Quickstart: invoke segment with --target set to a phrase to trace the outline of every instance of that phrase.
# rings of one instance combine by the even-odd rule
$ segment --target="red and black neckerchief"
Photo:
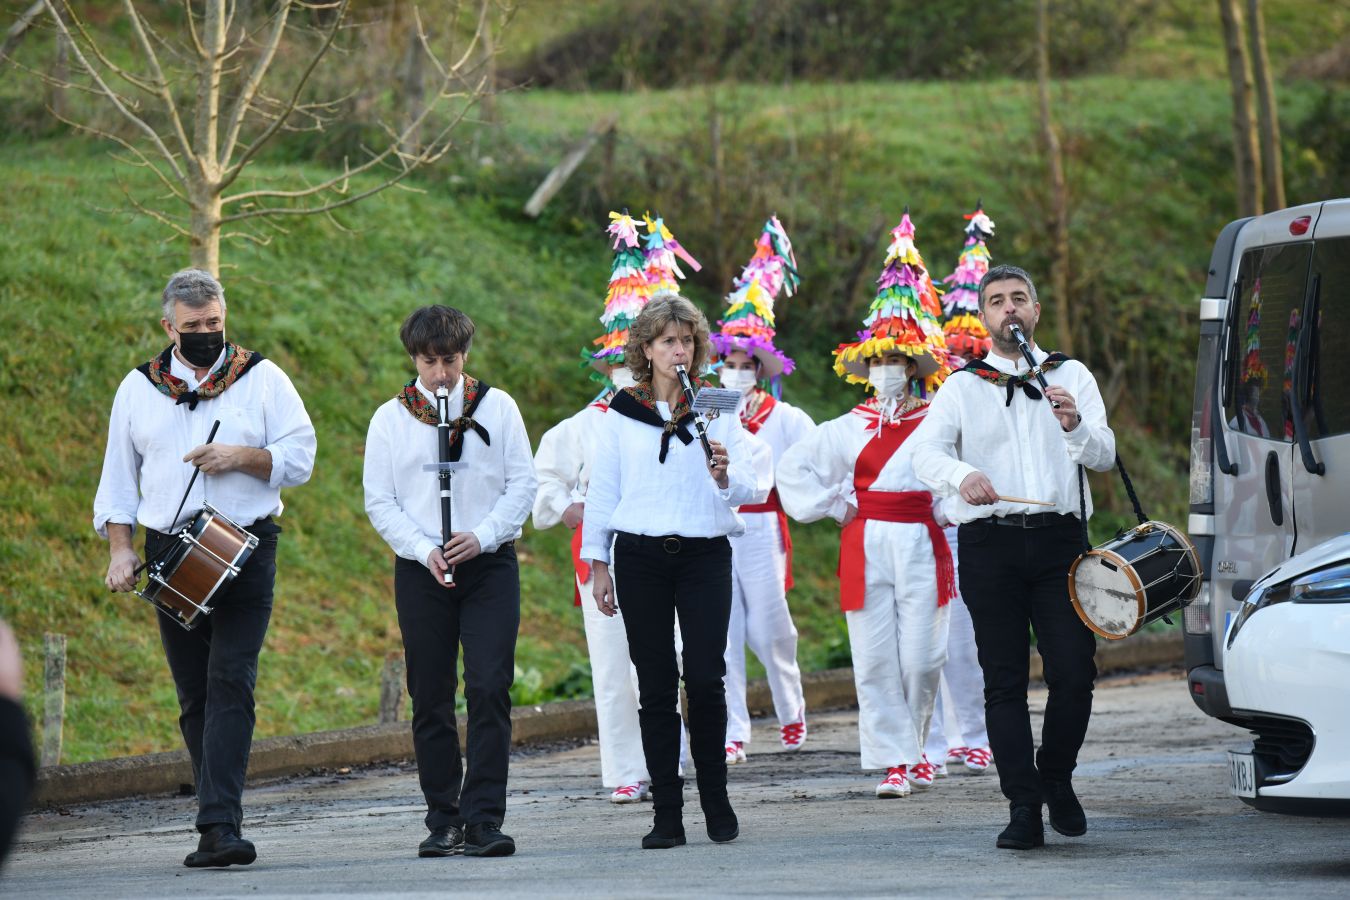
[[[1017,375],[1001,372],[982,360],[973,360],[957,371],[971,373],[992,384],[1006,388],[1005,406],[1010,406],[1015,392],[1019,387],[1032,401],[1040,401],[1044,397],[1035,383],[1035,375],[1030,371],[1021,375]],[[1072,359],[1060,352],[1051,352],[1039,366],[1042,373],[1049,372]]]
[[[479,436],[485,445],[490,446],[490,436],[487,430],[471,417],[490,389],[488,384],[464,373],[463,377],[464,399],[462,415],[451,422],[450,445],[450,461],[455,462],[460,460],[463,448],[462,435],[467,430],[471,430]],[[434,427],[440,424],[436,407],[417,386],[417,380],[413,379],[404,386],[398,398],[407,411],[420,422]]]
[[[694,439],[690,427],[695,416],[683,399],[672,408],[670,420],[664,420],[656,408],[654,395],[649,383],[641,383],[635,386],[625,388],[615,394],[610,404],[610,409],[629,418],[662,429],[662,434],[658,462],[665,463],[672,435],[688,446]]]
[[[224,357],[222,363],[194,390],[190,390],[185,381],[171,374],[172,344],[152,360],[137,367],[159,391],[180,405],[186,403],[190,410],[195,410],[199,401],[213,399],[221,394],[265,358],[261,354],[228,342],[224,346]]]
[[[760,388],[755,388],[744,404],[740,413],[742,426],[751,434],[756,434],[767,421],[777,402],[772,395]]]

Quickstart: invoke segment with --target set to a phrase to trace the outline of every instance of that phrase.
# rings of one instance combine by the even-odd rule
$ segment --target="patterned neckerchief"
[[[982,360],[974,360],[957,371],[968,372],[996,386],[1004,387],[1006,391],[1005,406],[1010,406],[1016,390],[1020,388],[1031,400],[1038,401],[1043,399],[1043,394],[1034,383],[1037,370],[1032,370],[1020,375],[1014,375],[1000,371]],[[1071,360],[1064,353],[1055,352],[1047,355],[1037,368],[1042,373],[1048,372]]]
[[[190,411],[195,409],[199,401],[212,399],[220,395],[253,367],[265,359],[261,354],[228,342],[225,344],[223,362],[193,391],[188,388],[187,382],[171,373],[173,346],[167,348],[153,359],[137,367],[159,391],[179,404],[188,403]]]
[[[676,437],[687,446],[694,440],[689,428],[694,419],[694,414],[683,397],[672,409],[670,420],[663,419],[656,407],[656,401],[650,383],[644,382],[624,389],[616,393],[610,405],[612,410],[634,420],[662,429],[662,434],[658,461],[664,463],[667,456],[671,437]],[[703,387],[707,383],[696,380],[696,386]]]
[[[883,427],[898,428],[910,419],[916,410],[926,410],[929,400],[912,396],[888,409],[880,398],[873,396],[855,407],[851,412],[862,418],[865,430],[875,430],[879,435]]]
[[[772,395],[760,388],[755,388],[747,399],[742,408],[740,414],[742,426],[752,434],[757,433],[765,424],[777,402]]]
[[[490,446],[490,436],[487,430],[471,417],[490,388],[488,384],[466,374],[462,375],[464,386],[463,414],[451,422],[450,444],[452,461],[458,461],[462,450],[461,437],[466,430],[472,430],[483,440],[484,444]],[[404,386],[398,398],[407,411],[418,421],[430,426],[438,426],[440,422],[435,403],[431,402],[417,386],[417,379],[415,378]]]

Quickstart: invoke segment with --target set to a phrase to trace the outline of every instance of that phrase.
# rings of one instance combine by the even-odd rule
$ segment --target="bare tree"
[[[1238,0],[1218,0],[1223,28],[1233,107],[1233,128],[1239,212],[1242,216],[1256,215],[1263,210],[1260,179],[1261,159],[1253,107],[1253,88],[1251,68],[1244,33],[1242,11]]]
[[[1264,17],[1261,0],[1248,0],[1247,6],[1250,37],[1252,66],[1256,89],[1262,180],[1265,204],[1267,209],[1282,209],[1286,205],[1282,164],[1279,118],[1266,42]]]
[[[46,8],[46,0],[37,0],[32,3],[5,32],[4,40],[0,45],[0,60],[8,58]]]
[[[1067,354],[1073,353],[1071,305],[1068,298],[1069,272],[1069,237],[1068,232],[1069,202],[1062,147],[1052,116],[1049,56],[1049,33],[1047,0],[1037,0],[1037,23],[1036,60],[1040,123],[1039,140],[1047,162],[1051,200],[1048,225],[1051,234],[1050,261],[1050,281],[1058,349]]]
[[[133,0],[122,1],[138,57],[139,72],[112,59],[87,24],[74,13],[67,0],[44,0],[59,35],[66,40],[81,82],[71,84],[109,104],[126,127],[124,131],[63,117],[68,124],[117,143],[125,152],[120,161],[152,172],[165,191],[154,206],[126,192],[133,207],[189,240],[191,264],[218,273],[221,238],[239,238],[265,244],[270,238],[248,228],[251,220],[276,222],[281,217],[326,214],[403,182],[413,172],[442,158],[451,148],[450,136],[486,90],[478,48],[486,32],[504,26],[510,14],[493,0],[468,0],[476,9],[474,30],[454,59],[444,61],[433,51],[418,20],[416,36],[436,84],[427,101],[399,127],[383,126],[384,141],[332,176],[313,183],[235,187],[261,150],[282,131],[322,130],[336,115],[341,98],[312,100],[307,89],[315,70],[350,26],[347,0],[274,0],[259,23],[235,21],[240,9],[233,0],[182,0],[186,34],[175,41],[155,30]],[[288,76],[272,68],[279,55],[300,56],[303,63]],[[316,28],[300,22],[305,10],[315,11]]]

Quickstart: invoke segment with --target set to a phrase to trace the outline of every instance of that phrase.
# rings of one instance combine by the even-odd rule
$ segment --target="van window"
[[[1253,249],[1244,254],[1239,271],[1241,289],[1233,344],[1236,352],[1227,364],[1236,367],[1236,388],[1225,409],[1230,427],[1255,437],[1281,441],[1293,440],[1293,430],[1286,395],[1292,384],[1294,356],[1313,246],[1308,242]]]
[[[1322,239],[1317,243],[1313,263],[1313,272],[1320,275],[1317,329],[1314,333],[1309,363],[1306,419],[1310,438],[1323,437],[1350,432],[1350,383],[1337,369],[1337,359],[1350,344],[1350,238]]]

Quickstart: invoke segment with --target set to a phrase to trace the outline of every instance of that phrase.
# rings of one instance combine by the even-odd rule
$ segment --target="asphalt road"
[[[685,816],[690,845],[667,851],[641,851],[637,844],[650,822],[650,805],[614,807],[599,784],[596,746],[524,752],[513,760],[506,831],[518,840],[518,855],[505,859],[417,859],[415,847],[424,834],[420,793],[411,767],[393,767],[283,781],[250,789],[245,797],[246,834],[258,844],[259,859],[252,867],[188,871],[180,861],[194,846],[191,798],[156,798],[33,814],[0,880],[3,896],[81,898],[489,895],[496,897],[773,896],[1121,896],[1345,896],[1350,890],[1350,820],[1288,818],[1258,813],[1227,796],[1223,750],[1244,745],[1245,733],[1199,714],[1176,673],[1102,681],[1075,783],[1090,818],[1088,835],[1070,840],[1048,831],[1046,848],[1025,853],[995,850],[993,841],[1007,814],[995,775],[954,774],[923,794],[883,802],[872,795],[877,776],[857,771],[856,715],[847,711],[814,716],[805,751],[790,755],[778,752],[772,724],[759,722],[749,762],[732,769],[732,799],[741,818],[742,838],[715,846],[705,838],[691,782]]]

